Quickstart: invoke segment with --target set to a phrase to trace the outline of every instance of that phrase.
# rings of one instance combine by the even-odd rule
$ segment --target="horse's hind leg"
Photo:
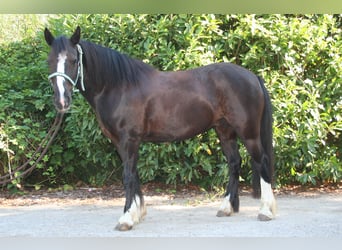
[[[236,134],[227,122],[222,121],[215,129],[220,141],[223,153],[227,159],[230,171],[229,181],[227,185],[225,196],[221,206],[217,214],[218,217],[229,216],[234,212],[239,212],[239,196],[238,192],[239,180],[239,176],[241,163],[241,159],[237,142],[236,138],[237,138]]]
[[[274,218],[276,210],[276,203],[271,186],[271,182],[272,178],[269,165],[270,164],[269,159],[262,148],[260,140],[256,139],[245,140],[245,145],[253,160],[253,170],[258,172],[257,176],[260,176],[261,205],[258,216],[258,220],[265,221],[270,220]]]

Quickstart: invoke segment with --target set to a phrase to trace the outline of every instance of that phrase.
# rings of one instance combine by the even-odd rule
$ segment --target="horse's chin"
[[[56,111],[61,114],[64,114],[71,108],[69,107],[65,108],[56,108]]]

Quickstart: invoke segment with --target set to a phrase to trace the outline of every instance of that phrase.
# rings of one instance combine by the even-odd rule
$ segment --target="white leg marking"
[[[271,184],[267,183],[262,179],[264,178],[260,178],[261,190],[261,207],[260,209],[258,218],[261,220],[270,220],[274,218],[276,211],[276,203],[271,186]]]
[[[135,196],[135,201],[134,199],[131,206],[119,219],[119,224],[121,225],[125,224],[130,227],[131,227],[135,224],[139,223],[146,213],[145,207],[143,206],[141,206],[141,204],[139,196]]]
[[[57,85],[59,93],[60,98],[60,102],[62,105],[63,108],[65,103],[64,96],[65,90],[64,85],[64,81],[65,81],[64,77],[60,76],[57,76],[56,81],[57,79]],[[58,56],[57,71],[57,72],[64,73],[65,73],[65,62],[67,58],[65,51],[64,53],[60,53]]]
[[[218,217],[229,216],[233,214],[233,210],[230,202],[230,194],[226,196],[223,200],[219,210],[217,214]]]

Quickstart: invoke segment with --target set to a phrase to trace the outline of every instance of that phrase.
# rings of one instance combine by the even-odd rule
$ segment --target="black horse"
[[[273,219],[275,212],[275,200],[271,186],[273,173],[272,116],[270,99],[262,79],[246,69],[230,63],[218,63],[184,71],[162,72],[145,63],[113,50],[80,39],[80,28],[78,27],[69,39],[64,36],[55,38],[47,28],[44,33],[45,39],[51,49],[48,59],[50,73],[49,77],[54,90],[54,103],[58,112],[66,112],[70,107],[73,87],[78,88],[94,110],[103,133],[113,142],[123,162],[123,181],[126,199],[124,213],[120,218],[116,229],[121,230],[129,230],[142,219],[146,212],[137,170],[138,152],[139,145],[143,142],[169,142],[187,139],[213,128],[217,134],[230,167],[230,175],[224,199],[216,216],[228,216],[239,210],[238,184],[241,159],[238,149],[237,136],[241,139],[252,158],[254,196],[261,196],[261,206],[258,217],[261,221]]]

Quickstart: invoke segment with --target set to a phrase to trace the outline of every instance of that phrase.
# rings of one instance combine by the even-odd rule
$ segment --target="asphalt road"
[[[220,204],[220,199],[205,199],[201,197],[196,197],[177,199],[171,199],[157,196],[145,197],[147,205],[147,215],[142,223],[135,226],[132,231],[122,232],[113,230],[122,212],[123,199],[104,200],[98,199],[80,202],[76,201],[63,202],[55,201],[42,203],[38,201],[27,205],[4,205],[0,203],[0,237],[131,237],[210,237],[214,236],[219,237],[327,237],[342,238],[342,194],[313,194],[309,195],[280,195],[276,197],[278,206],[277,218],[267,222],[261,222],[257,220],[259,201],[245,195],[240,198],[240,212],[230,217],[220,218],[215,216]]]

